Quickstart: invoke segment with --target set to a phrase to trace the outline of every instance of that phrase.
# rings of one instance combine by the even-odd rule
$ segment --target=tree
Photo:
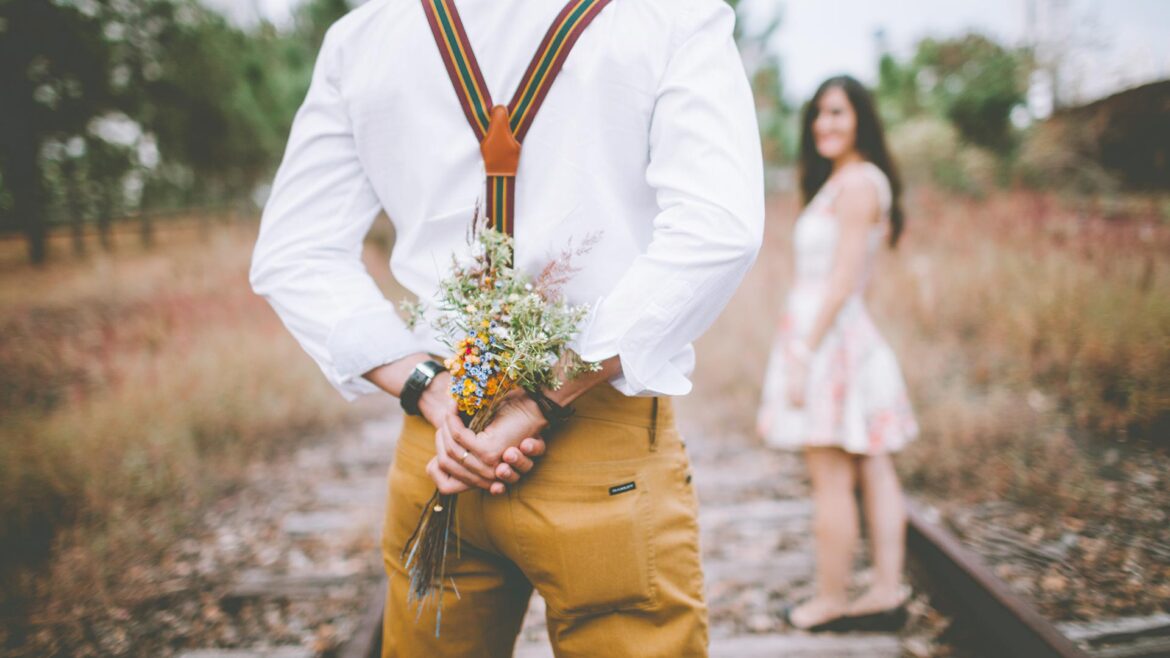
[[[1025,101],[1027,67],[1024,53],[1007,49],[986,37],[974,33],[954,39],[938,40],[928,38],[919,42],[913,65],[919,70],[915,77],[933,108],[954,123],[965,140],[977,145],[1002,151],[1010,148],[1013,143],[1010,119],[1012,109]]]
[[[745,33],[742,28],[746,21],[737,19],[734,36],[742,55],[752,88],[760,131],[764,160],[770,164],[780,164],[791,160],[796,150],[796,139],[793,127],[793,107],[785,100],[780,59],[770,47],[770,43],[782,23],[782,15],[778,10],[763,29],[751,34]],[[739,14],[741,4],[739,0],[726,0]]]
[[[883,52],[879,62],[879,75],[875,96],[882,116],[889,124],[899,124],[922,112],[922,104],[918,91],[917,76],[920,70],[913,63],[901,64],[890,52]]]
[[[29,258],[34,263],[42,263],[46,256],[46,190],[41,168],[41,150],[47,139],[79,133],[94,116],[115,106],[109,78],[109,51],[104,40],[98,7],[87,13],[77,6],[65,6],[41,0],[0,0],[0,84],[4,97],[0,107],[0,167],[11,201],[5,222],[22,231],[27,238]]]
[[[245,197],[275,168],[294,115],[307,89],[316,51],[326,28],[349,8],[344,0],[312,0],[298,9],[296,29],[282,34],[266,23],[246,33],[194,0],[88,0],[0,0],[0,182],[0,230],[21,230],[27,238],[30,260],[43,262],[49,217],[59,212],[71,218],[77,251],[83,250],[81,223],[96,217],[103,236],[115,211],[134,210],[132,203],[215,204]],[[142,163],[137,145],[106,140],[95,128],[107,117],[119,117],[155,155]],[[145,192],[132,199],[126,196],[127,182]]]

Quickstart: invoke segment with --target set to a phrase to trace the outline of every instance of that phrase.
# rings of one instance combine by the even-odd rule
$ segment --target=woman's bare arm
[[[834,322],[845,302],[855,290],[865,266],[867,246],[870,230],[879,217],[880,209],[878,191],[871,181],[860,171],[845,171],[840,174],[841,189],[834,203],[835,215],[838,222],[839,232],[832,269],[823,303],[805,340],[809,351],[815,353]]]

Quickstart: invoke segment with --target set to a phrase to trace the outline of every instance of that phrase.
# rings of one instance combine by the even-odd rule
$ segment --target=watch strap
[[[400,398],[400,403],[404,411],[409,415],[417,416],[422,415],[418,405],[422,394],[438,374],[447,369],[441,364],[431,358],[416,365],[407,379],[403,387]]]
[[[537,389],[528,391],[529,396],[537,405],[542,415],[549,424],[549,429],[555,429],[569,420],[576,411],[571,405],[560,405],[550,399],[541,391]]]

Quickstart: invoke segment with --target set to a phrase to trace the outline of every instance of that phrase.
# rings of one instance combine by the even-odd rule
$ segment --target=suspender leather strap
[[[569,0],[546,33],[508,106],[494,105],[454,4],[454,0],[421,0],[440,54],[469,123],[480,144],[485,165],[487,213],[495,229],[513,234],[515,182],[522,142],[549,90],[573,46],[588,25],[611,0]]]

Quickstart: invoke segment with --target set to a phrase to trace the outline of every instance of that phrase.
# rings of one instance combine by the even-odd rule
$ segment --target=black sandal
[[[895,632],[901,629],[907,622],[909,618],[908,605],[914,594],[912,588],[903,586],[903,596],[898,604],[888,609],[857,615],[850,616],[851,624],[858,630],[873,632]]]
[[[906,600],[896,607],[865,614],[845,617],[849,620],[850,626],[855,630],[871,632],[895,632],[901,629],[907,623],[909,616]]]
[[[835,633],[846,632],[854,629],[852,623],[852,618],[847,615],[843,615],[823,621],[808,627],[799,626],[792,621],[791,617],[791,613],[795,606],[789,605],[784,608],[782,615],[783,620],[788,627],[797,630],[812,633],[819,633],[828,632]]]

